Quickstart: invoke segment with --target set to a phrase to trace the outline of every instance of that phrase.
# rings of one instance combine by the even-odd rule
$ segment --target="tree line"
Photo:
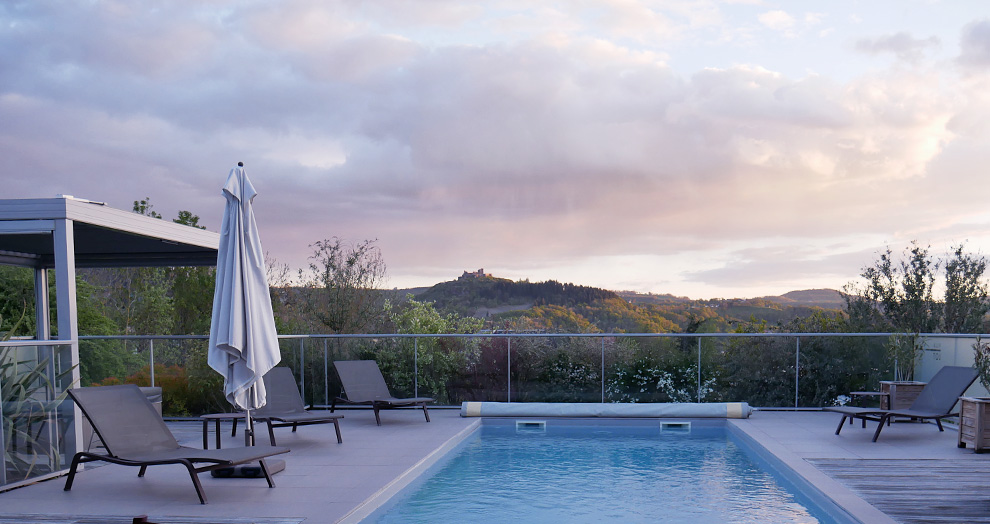
[[[845,286],[846,310],[812,309],[807,315],[786,317],[783,308],[769,304],[733,304],[737,311],[772,310],[775,316],[741,318],[729,317],[727,310],[696,301],[635,305],[609,291],[553,281],[533,283],[484,278],[450,282],[415,298],[384,290],[388,270],[375,240],[352,241],[334,237],[312,243],[308,267],[293,270],[269,256],[266,263],[279,333],[475,333],[486,327],[519,331],[604,332],[900,332],[906,336],[886,341],[815,339],[802,344],[802,399],[813,404],[830,403],[840,392],[863,388],[889,373],[893,361],[906,362],[919,348],[918,332],[985,332],[988,307],[985,259],[956,245],[944,261],[915,242],[899,258],[888,248],[861,272],[862,281]],[[712,398],[746,399],[757,405],[786,405],[794,399],[786,383],[793,380],[793,347],[779,339],[746,338],[716,345],[683,339],[616,342],[605,376],[614,400],[679,399],[692,392],[692,380],[696,380],[699,348],[703,349],[701,374]],[[173,268],[81,269],[76,277],[80,335],[206,335],[209,331],[216,268]],[[459,339],[420,339],[414,344],[419,360],[417,380],[436,398],[451,402],[498,394],[478,392],[479,383],[497,388],[505,373],[499,340],[474,343]],[[530,399],[592,398],[602,379],[600,348],[583,348],[584,341],[513,342],[513,363],[519,384],[528,384]],[[156,344],[156,382],[167,386],[166,411],[172,415],[224,409],[218,375],[206,366],[206,342]],[[84,385],[121,382],[147,383],[151,372],[141,341],[86,341],[80,367]],[[33,276],[28,269],[0,266],[0,335],[33,335]],[[413,394],[412,343],[392,341],[346,342],[336,339],[326,350],[337,356],[378,359],[390,383],[406,394]],[[495,315],[485,320],[470,318],[471,307],[528,301],[530,308]],[[305,361],[303,373],[311,373],[315,396],[323,385],[322,362]],[[134,201],[134,212],[162,219],[147,199]],[[173,222],[201,228],[197,215],[181,210]],[[11,319],[23,319],[15,330]]]

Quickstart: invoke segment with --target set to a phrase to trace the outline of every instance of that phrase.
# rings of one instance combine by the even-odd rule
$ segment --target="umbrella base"
[[[264,478],[260,465],[256,464],[242,464],[236,466],[221,468],[211,471],[211,476],[218,478]],[[280,459],[270,459],[266,461],[270,474],[273,475],[285,469],[285,461]]]

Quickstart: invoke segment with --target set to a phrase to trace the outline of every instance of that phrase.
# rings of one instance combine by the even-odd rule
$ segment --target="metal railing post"
[[[507,342],[507,402],[511,402],[511,338],[506,338]]]
[[[300,337],[299,354],[299,381],[300,393],[302,397],[305,404],[306,395],[304,361],[304,347],[305,339]]]
[[[155,387],[155,371],[154,348],[153,339],[149,339],[150,368],[150,383],[151,387]]]
[[[329,387],[328,382],[328,378],[329,374],[328,369],[328,355],[329,351],[328,346],[328,339],[324,339],[324,398],[324,405],[329,404],[329,400],[328,391]]]
[[[605,381],[605,337],[601,337],[601,402],[605,404],[605,388],[606,390]]]
[[[699,404],[702,400],[702,385],[701,373],[702,351],[702,341],[701,337],[698,337],[698,351],[697,374],[697,397]]]
[[[418,397],[418,341],[418,337],[414,339],[414,397]]]
[[[799,361],[800,355],[800,337],[796,337],[796,341],[795,364],[795,403],[794,407],[797,408],[799,407],[799,379],[800,365]]]

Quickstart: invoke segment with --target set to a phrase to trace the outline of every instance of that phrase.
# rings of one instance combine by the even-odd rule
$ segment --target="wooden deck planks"
[[[809,463],[850,489],[876,508],[902,524],[963,524],[990,523],[990,462],[978,460],[832,459],[808,459]]]

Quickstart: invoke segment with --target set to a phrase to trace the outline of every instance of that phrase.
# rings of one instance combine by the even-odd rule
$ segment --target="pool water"
[[[483,425],[478,433],[465,441],[435,473],[412,485],[368,520],[380,524],[478,522],[550,523],[651,522],[680,523],[832,523],[831,517],[805,496],[788,491],[778,479],[760,467],[723,426],[693,427],[687,431],[662,431],[656,420],[649,426],[557,425],[550,423],[544,428],[529,429],[505,422]]]

